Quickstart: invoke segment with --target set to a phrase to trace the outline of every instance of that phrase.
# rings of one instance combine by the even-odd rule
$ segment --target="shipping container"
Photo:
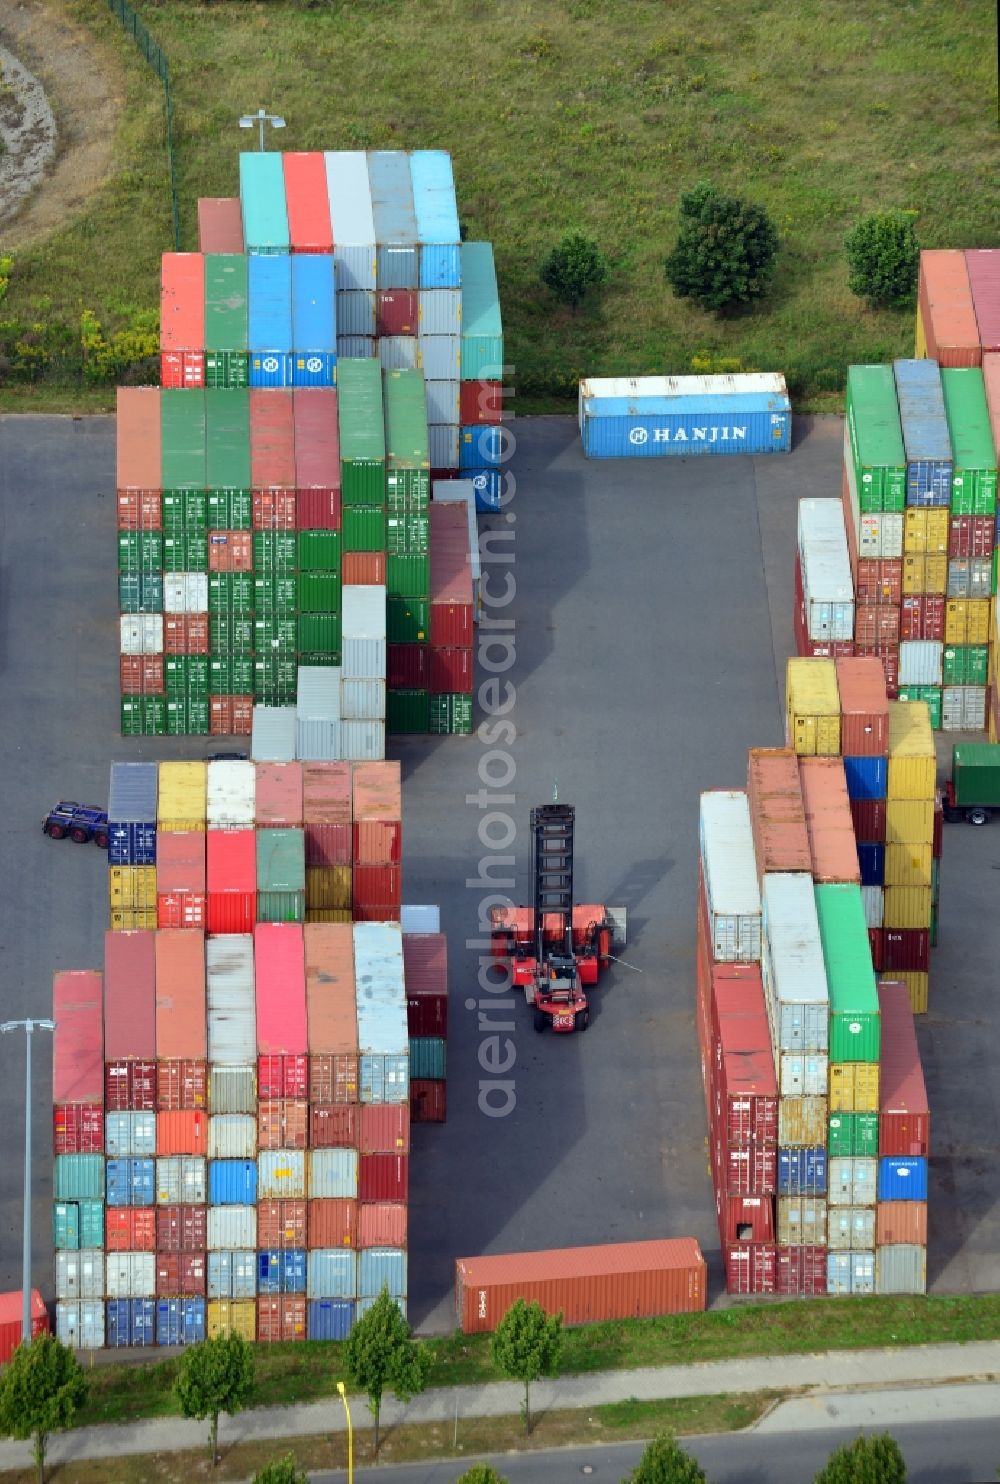
[[[250,254],[288,254],[291,246],[289,233],[284,176],[281,154],[262,152],[241,152],[239,158],[240,197],[246,251]]]
[[[147,932],[109,932],[105,934],[104,1009],[104,1054],[107,1062],[123,1059],[153,1059],[155,1055],[155,980],[154,935]]]
[[[822,1052],[827,1049],[828,988],[811,876],[799,872],[765,875],[763,890],[763,932],[766,946],[762,958],[763,979],[777,1046],[783,1051],[804,1050]]]
[[[959,250],[922,250],[920,254],[918,289],[918,314],[927,347],[917,353],[929,356],[942,366],[957,367],[979,366],[981,358],[980,338],[967,267],[966,253]]]
[[[854,593],[845,528],[843,507],[837,499],[806,499],[798,501],[798,549],[808,637],[816,641],[849,640],[854,637]]]
[[[266,1295],[259,1298],[257,1304],[257,1340],[261,1343],[282,1343],[305,1340],[307,1336],[307,1305],[304,1296],[286,1294],[280,1297]]]
[[[377,362],[347,358],[338,365],[338,407],[341,463],[342,494],[345,505],[385,505],[385,441],[381,370]]]
[[[156,1255],[156,1293],[159,1298],[206,1296],[206,1252],[171,1253],[165,1252]]]
[[[354,1323],[355,1307],[353,1300],[309,1300],[307,1307],[307,1333],[310,1340],[340,1341],[346,1339]]]
[[[206,1326],[208,1339],[233,1332],[251,1344],[256,1340],[256,1302],[252,1300],[245,1301],[222,1299],[208,1302]]]
[[[118,1298],[108,1300],[106,1317],[107,1327],[107,1344],[109,1348],[132,1346],[148,1346],[154,1344],[156,1304],[150,1298]]]
[[[309,1249],[354,1248],[358,1246],[358,1207],[355,1199],[313,1199],[308,1202],[307,1233]]]
[[[885,365],[849,366],[846,397],[847,447],[853,477],[856,482],[859,511],[865,514],[880,512],[902,512],[905,500],[905,456],[894,380],[891,367]]]
[[[151,1112],[122,1111],[105,1114],[105,1151],[110,1158],[131,1155],[150,1156],[156,1154],[156,1114]]]
[[[160,328],[161,364],[161,382],[164,387],[199,387],[204,385],[205,305],[205,280],[204,259],[201,253],[168,252],[161,255]]]
[[[105,1208],[102,1200],[82,1200],[71,1202],[56,1202],[53,1207],[53,1246],[57,1249],[75,1250],[82,1248],[97,1248],[105,1246]]]
[[[335,1200],[356,1199],[358,1194],[358,1155],[356,1150],[343,1148],[311,1149],[305,1157],[308,1165],[308,1199],[331,1199]]]
[[[334,249],[327,189],[325,158],[321,152],[285,152],[280,157],[282,164],[290,248],[293,253],[328,254]]]
[[[411,1037],[445,1037],[447,1033],[448,1010],[447,987],[447,941],[443,934],[416,934],[403,932],[404,977],[407,997],[408,1030]]]
[[[922,1156],[887,1155],[883,1152],[878,1161],[878,1172],[877,1191],[879,1201],[927,1201],[928,1161]]]
[[[864,910],[858,885],[816,885],[815,900],[830,1002],[830,1057],[834,1062],[878,1062],[880,1053],[880,1013]]]
[[[484,242],[462,242],[461,247],[462,321],[461,359],[462,380],[479,382],[481,378],[501,380],[505,374],[503,333],[492,244]]]
[[[851,757],[881,757],[888,749],[888,706],[884,672],[879,662],[873,658],[855,658],[836,659],[836,675],[841,708],[841,738],[844,754]]]
[[[880,1294],[926,1294],[926,1245],[900,1245],[881,1246],[876,1253],[876,1282],[875,1291]]]
[[[461,282],[461,239],[450,156],[442,150],[416,150],[409,155],[409,163],[419,255],[418,281],[421,289],[457,289]]]
[[[214,1248],[207,1253],[207,1273],[206,1290],[208,1298],[244,1300],[254,1298],[257,1292],[257,1251],[244,1248]],[[217,1232],[212,1235],[225,1237],[231,1235],[247,1236],[251,1229],[251,1208],[222,1208],[212,1213],[216,1226],[227,1224],[227,1217],[240,1217],[241,1231]]]
[[[103,1098],[104,1027],[103,1022],[103,983],[101,973],[93,971],[61,971],[53,976],[53,1013],[56,1023],[53,1039],[53,1101],[57,1104],[99,1104]]]
[[[205,1340],[207,1333],[205,1300],[201,1297],[163,1298],[156,1302],[156,1344],[161,1345],[175,1345],[198,1344]]]
[[[256,916],[256,838],[253,829],[211,830],[207,834],[207,898],[208,928],[212,934],[245,934],[252,931]]]
[[[208,1209],[207,1232],[207,1248],[213,1251],[254,1251],[257,1246],[257,1214],[254,1205],[214,1205]],[[251,1271],[255,1283],[255,1265],[251,1254]],[[210,1261],[209,1282],[212,1277],[212,1266]]]
[[[247,258],[241,253],[232,252],[205,255],[205,379],[207,387],[234,389],[245,388],[248,381],[248,283]]]
[[[257,1251],[257,1294],[304,1294],[306,1287],[306,1250],[302,1249],[280,1249]]]
[[[362,151],[352,152],[326,152],[324,156],[327,181],[327,194],[332,230],[338,291],[374,291],[376,284],[376,235],[366,157]]]
[[[812,861],[802,799],[797,757],[792,749],[750,748],[748,767],[748,790],[758,877],[773,872],[811,872]]]
[[[314,1248],[307,1253],[307,1293],[310,1300],[331,1299],[350,1299],[356,1297],[358,1290],[358,1255],[355,1251],[343,1248]]]
[[[248,935],[229,934],[210,938],[206,942],[208,1029],[208,1049],[210,1062],[233,1066],[242,1066],[255,1061],[256,1051],[253,954],[253,939]],[[215,1109],[213,1097],[213,1111],[237,1111],[232,1109]]]
[[[368,170],[375,230],[377,283],[380,289],[400,288],[417,289],[419,282],[417,230],[408,157],[404,152],[383,150],[368,152]]]
[[[286,1250],[306,1247],[307,1241],[307,1203],[300,1199],[259,1201],[257,1212],[258,1243],[260,1248],[271,1250]]]
[[[258,935],[263,926],[297,927],[305,918],[305,859],[303,829],[273,828],[258,832],[256,846]],[[301,966],[302,936],[264,934],[263,938],[258,937],[258,954],[261,943],[298,942],[298,961]],[[304,1039],[304,1003],[303,999],[302,1023]]]
[[[831,1109],[828,1127],[828,1152],[831,1157],[876,1157],[878,1150],[878,1117],[876,1113],[866,1112],[836,1112]]]
[[[158,1206],[155,1212],[155,1249],[160,1252],[203,1252],[207,1246],[207,1207],[203,1205],[178,1205],[174,1206]]]
[[[889,722],[889,753],[888,794],[891,799],[905,799],[918,800],[933,798],[936,780],[936,751],[927,708],[925,703],[891,702]]]
[[[831,1207],[853,1207],[874,1206],[876,1201],[876,1180],[879,1161],[869,1157],[839,1157],[831,1157],[828,1163],[828,1200]]]
[[[827,1182],[827,1151],[823,1146],[812,1148],[793,1148],[780,1150],[778,1156],[778,1182],[777,1189],[779,1195],[825,1195]]]
[[[330,386],[335,384],[337,335],[333,257],[328,254],[309,254],[292,257],[291,289],[293,365],[292,370],[293,384],[297,386]]]
[[[99,1249],[82,1249],[75,1251],[57,1251],[55,1255],[55,1295],[57,1300],[90,1300],[103,1297],[105,1288],[105,1256]]]
[[[585,456],[603,458],[682,456],[686,457],[712,453],[770,453],[790,450],[791,408],[783,376],[775,373],[717,376],[667,376],[624,378],[590,378],[579,383],[579,422]]]
[[[101,1301],[91,1301],[83,1302],[70,1301],[56,1303],[56,1337],[71,1349],[103,1349],[105,1345],[105,1304]]]
[[[154,1060],[127,1060],[110,1061],[105,1064],[105,1106],[110,1110],[156,1110],[156,1064]]]
[[[879,1064],[875,1061],[854,1062],[850,1061],[832,1061],[829,1070],[830,1078],[829,1097],[831,1111],[876,1113],[879,1103]]]
[[[952,453],[941,385],[940,371],[936,361],[896,360],[893,364],[907,464],[907,505],[946,506],[950,504],[953,469]]]
[[[803,802],[812,858],[812,873],[815,881],[820,883],[839,882],[860,884],[854,826],[843,765],[839,758],[825,757],[802,757],[800,761],[800,776]]]
[[[206,837],[203,831],[176,832],[157,832],[157,879],[158,925],[160,929],[204,928],[206,920]]]

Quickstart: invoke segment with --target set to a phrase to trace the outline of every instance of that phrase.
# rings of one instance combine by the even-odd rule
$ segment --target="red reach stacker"
[[[588,988],[597,985],[601,971],[607,969],[614,955],[611,950],[625,946],[626,909],[573,904],[573,873],[575,808],[557,803],[533,808],[530,816],[534,889],[534,907],[491,908],[491,933],[494,958],[509,967],[512,983],[524,988],[527,1003],[532,1007],[534,1028],[540,1033],[550,1026],[558,1034],[585,1030],[589,1023]]]

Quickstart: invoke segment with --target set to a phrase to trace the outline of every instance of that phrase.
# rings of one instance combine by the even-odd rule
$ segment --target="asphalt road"
[[[781,741],[781,676],[791,645],[791,574],[796,499],[839,490],[840,421],[800,419],[791,457],[587,464],[570,418],[517,422],[515,521],[488,520],[512,535],[513,563],[491,563],[493,595],[515,594],[494,616],[514,619],[514,740],[416,739],[393,743],[404,769],[405,899],[440,902],[451,951],[449,1123],[415,1128],[411,1171],[410,1316],[424,1330],[450,1329],[453,1262],[461,1254],[694,1234],[710,1258],[713,1300],[722,1289],[691,1008],[698,790],[743,783],[748,746]],[[5,1016],[47,1013],[53,969],[99,965],[106,907],[104,861],[97,849],[43,840],[41,813],[60,795],[103,801],[112,757],[200,756],[219,745],[209,739],[123,739],[118,736],[113,423],[108,419],[0,418],[0,746],[5,763],[5,830],[0,862],[0,1008]],[[1000,869],[1000,831],[951,827],[946,842],[941,948],[933,965],[932,1012],[921,1028],[934,1114],[931,1286],[947,1291],[1000,1288],[1000,1235],[992,1218],[997,1125],[994,1070],[1000,1043],[991,1009],[995,869]],[[586,1036],[536,1037],[523,1002],[505,1010],[478,982],[477,917],[491,879],[503,892],[510,869],[490,856],[515,855],[515,896],[527,897],[528,812],[557,786],[560,799],[577,804],[577,898],[628,906],[631,943],[596,997],[596,1014]],[[0,1288],[20,1278],[22,1047],[6,1040],[0,1116],[9,1133],[0,1170]],[[50,1083],[47,1052],[36,1060],[35,1280],[51,1295]],[[512,1018],[513,1065],[498,1075],[491,1034]],[[485,1116],[479,1096],[499,1101],[505,1080],[515,1101],[507,1117]],[[499,847],[483,846],[477,831],[487,823]]]

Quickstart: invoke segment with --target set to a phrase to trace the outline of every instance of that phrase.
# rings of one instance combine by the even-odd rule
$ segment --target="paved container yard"
[[[747,747],[780,743],[782,676],[792,642],[791,591],[796,499],[839,492],[842,426],[838,419],[798,419],[791,456],[586,463],[573,419],[544,418],[515,423],[517,493],[506,516],[483,517],[513,561],[489,563],[494,619],[513,619],[514,663],[496,677],[516,737],[495,718],[490,738],[392,739],[404,773],[404,900],[440,902],[450,947],[449,1123],[415,1128],[411,1171],[410,1314],[420,1329],[450,1328],[453,1257],[487,1251],[695,1234],[709,1256],[713,1299],[722,1286],[692,1014],[698,790],[743,785]],[[48,1013],[54,969],[99,966],[106,911],[105,857],[94,848],[44,840],[40,817],[59,796],[104,802],[111,758],[199,756],[230,744],[209,739],[122,739],[118,734],[113,421],[1,417],[0,422],[0,745],[5,763],[0,1002],[3,1017]],[[998,935],[994,910],[1000,828],[946,827],[940,948],[932,960],[931,1013],[919,1025],[933,1115],[929,1285],[939,1292],[1000,1288],[1000,1232],[991,1222],[997,1146],[996,1067],[1000,1043],[990,972]],[[511,870],[495,857],[516,856],[516,900],[528,898],[528,813],[557,787],[560,800],[577,804],[577,899],[628,907],[630,944],[598,992],[586,1036],[536,1036],[521,995],[511,1006],[479,982],[478,913],[494,882],[502,893]],[[20,1283],[22,1041],[4,1037],[0,1114],[6,1133],[0,1176],[0,1288]],[[36,1054],[35,1283],[52,1293],[49,1053],[45,1045]],[[482,657],[502,667],[501,644]]]

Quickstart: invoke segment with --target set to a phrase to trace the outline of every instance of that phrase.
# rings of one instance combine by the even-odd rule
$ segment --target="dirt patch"
[[[123,80],[85,31],[67,19],[58,6],[36,0],[9,0],[0,6],[0,132],[5,148],[0,157],[0,246],[17,247],[52,231],[82,207],[111,174],[114,164],[113,142],[124,100]]]

